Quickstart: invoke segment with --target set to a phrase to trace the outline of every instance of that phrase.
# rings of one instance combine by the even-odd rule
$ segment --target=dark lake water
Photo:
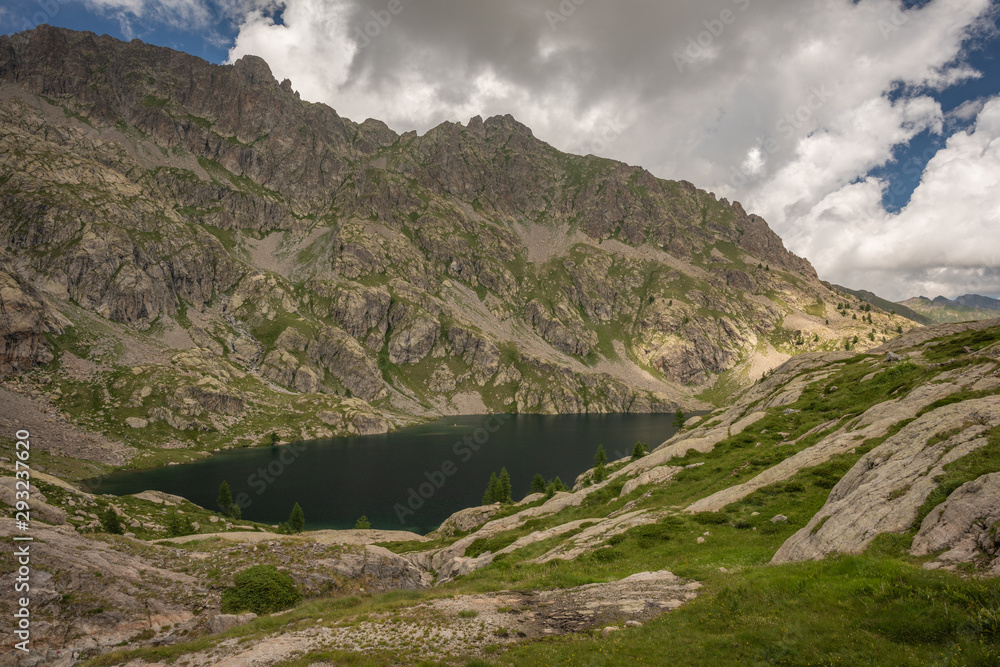
[[[480,504],[491,473],[506,466],[511,476],[515,501],[528,494],[532,478],[538,472],[548,480],[558,476],[570,486],[577,475],[591,467],[597,446],[603,444],[611,460],[630,454],[636,440],[656,446],[674,434],[673,414],[661,415],[512,415],[451,417],[380,436],[353,437],[222,452],[199,462],[138,472],[116,473],[90,482],[92,492],[123,495],[151,489],[182,496],[203,507],[214,508],[220,482],[227,481],[246,519],[272,524],[286,520],[295,502],[303,506],[308,529],[352,529],[358,517],[366,514],[374,528],[430,532],[455,511]]]

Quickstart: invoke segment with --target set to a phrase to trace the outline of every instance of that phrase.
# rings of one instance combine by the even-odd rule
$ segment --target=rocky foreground
[[[433,659],[456,665],[476,656],[524,665],[525,654],[611,644],[626,647],[656,636],[654,646],[670,646],[673,626],[696,614],[739,612],[726,591],[749,578],[766,587],[769,577],[791,577],[812,561],[823,560],[829,570],[852,567],[850,557],[867,558],[863,568],[903,567],[897,577],[930,577],[953,592],[962,586],[981,586],[955,613],[972,615],[966,630],[938,630],[932,643],[907,640],[915,628],[878,635],[882,652],[930,661],[923,648],[941,644],[996,657],[996,637],[986,624],[1000,563],[1000,320],[917,330],[865,355],[843,352],[802,355],[786,363],[740,396],[730,407],[691,421],[684,430],[643,457],[618,461],[582,474],[571,492],[529,496],[517,505],[476,507],[457,513],[429,536],[373,531],[324,532],[282,537],[250,525],[228,524],[180,499],[155,493],[120,499],[93,497],[55,478],[42,476],[37,539],[35,654],[27,661],[7,652],[6,663],[68,665],[103,654],[101,664],[158,664],[158,645],[190,665],[275,664],[313,654],[316,665],[363,653],[378,664],[408,664]],[[237,571],[257,563],[272,563],[293,576],[308,602],[286,613],[289,621],[220,614],[218,597]],[[193,515],[210,533],[164,540],[168,517],[179,512]],[[96,511],[112,504],[135,534],[117,537],[97,532]],[[861,599],[883,590],[857,622],[873,623],[886,594],[931,599],[911,587],[895,593],[884,587],[858,589]],[[832,587],[822,600],[834,610],[847,602]],[[12,520],[0,520],[3,538],[12,534]],[[785,603],[781,593],[770,593],[768,607]],[[12,502],[5,482],[0,502]]]

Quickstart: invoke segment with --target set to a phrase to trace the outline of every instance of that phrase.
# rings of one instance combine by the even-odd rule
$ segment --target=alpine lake
[[[512,481],[512,496],[516,502],[528,494],[533,477],[540,473],[548,482],[558,476],[570,488],[578,475],[592,467],[598,446],[603,445],[610,461],[631,455],[635,442],[643,442],[652,450],[675,433],[674,414],[617,414],[609,415],[509,415],[449,417],[382,435],[350,437],[221,452],[198,462],[140,471],[121,471],[88,482],[91,493],[124,495],[153,490],[181,496],[205,508],[214,508],[220,484],[227,481],[245,519],[273,525],[286,520],[296,501],[304,510],[307,529],[351,529],[362,515],[367,516],[373,528],[411,531],[424,534],[437,528],[447,517],[460,509],[480,505],[491,474],[507,469]]]

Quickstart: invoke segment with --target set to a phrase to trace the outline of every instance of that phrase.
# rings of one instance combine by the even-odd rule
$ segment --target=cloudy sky
[[[823,278],[897,299],[918,295],[954,297],[968,292],[1000,296],[1000,28],[1000,0],[702,0],[681,3],[644,0],[67,0],[0,0],[0,31],[15,32],[42,21],[175,47],[222,64],[252,53],[266,58],[278,79],[288,78],[305,99],[327,103],[351,119],[380,118],[398,131],[424,131],[445,120],[465,122],[474,115],[514,114],[541,138],[566,151],[607,156],[646,167],[659,177],[689,180],[764,216],[792,250],[811,259]]]

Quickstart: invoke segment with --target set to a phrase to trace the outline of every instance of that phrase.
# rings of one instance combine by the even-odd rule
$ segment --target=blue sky
[[[825,279],[900,299],[919,294],[954,296],[969,292],[1000,296],[997,250],[1000,246],[1000,142],[1000,0],[705,0],[695,3],[590,0],[580,5],[552,0],[508,0],[499,4],[458,0],[399,0],[395,14],[387,12],[391,0],[0,0],[0,32],[15,32],[40,22],[171,47],[223,64],[247,54],[264,56],[278,79],[289,78],[305,100],[326,102],[351,119],[381,118],[397,131],[424,131],[445,120],[464,122],[473,116],[511,113],[560,150],[603,155],[643,166],[662,178],[686,179],[763,215],[792,250],[810,259]]]

